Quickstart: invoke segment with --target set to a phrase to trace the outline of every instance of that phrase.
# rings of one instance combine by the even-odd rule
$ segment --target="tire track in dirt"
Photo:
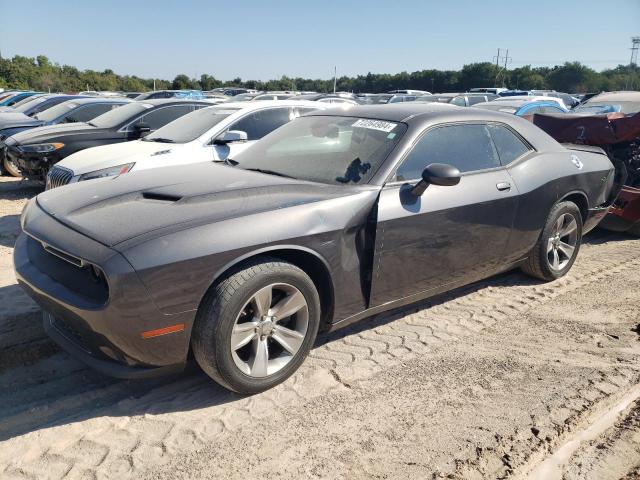
[[[0,376],[0,387],[22,388],[21,379],[27,379],[30,391],[21,398],[28,405],[13,405],[1,417],[0,436],[7,439],[0,444],[0,470],[3,478],[77,478],[100,475],[122,478],[134,476],[151,464],[161,464],[173,455],[198,448],[214,435],[235,430],[294,402],[301,403],[320,395],[347,388],[404,359],[424,354],[448,343],[473,335],[498,322],[516,319],[519,315],[568,292],[640,265],[640,245],[632,240],[616,240],[608,243],[585,245],[570,276],[550,284],[538,284],[517,273],[510,273],[472,286],[412,308],[377,317],[322,338],[299,372],[286,383],[260,395],[243,398],[221,390],[200,373],[190,374],[175,381],[125,382],[108,379],[85,369],[62,354],[20,369],[10,370]],[[28,404],[29,398],[46,399],[32,407]]]

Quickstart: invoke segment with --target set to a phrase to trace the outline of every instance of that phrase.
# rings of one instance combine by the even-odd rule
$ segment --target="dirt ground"
[[[640,479],[640,239],[598,231],[590,233],[569,276],[547,285],[516,272],[506,273],[410,308],[368,320],[347,329],[320,337],[308,360],[293,378],[272,390],[249,398],[231,394],[216,386],[194,366],[176,377],[139,381],[114,380],[88,369],[54,346],[43,334],[38,308],[19,290],[12,272],[11,255],[24,202],[39,189],[3,178],[0,186],[0,405],[0,479],[83,479],[266,478],[495,479]]]

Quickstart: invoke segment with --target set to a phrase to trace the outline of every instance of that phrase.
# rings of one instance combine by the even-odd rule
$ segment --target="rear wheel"
[[[201,368],[218,383],[235,392],[246,394],[256,393],[273,387],[283,381],[296,371],[307,355],[316,337],[320,319],[320,305],[318,293],[313,282],[304,271],[292,264],[275,259],[263,259],[249,264],[213,287],[204,298],[196,319],[192,339],[194,355]]]
[[[565,201],[555,205],[549,214],[544,228],[538,241],[532,250],[526,262],[522,265],[522,270],[529,275],[548,281],[554,280],[563,276],[570,270],[577,256],[582,241],[582,219],[580,210],[573,202]]]
[[[21,177],[22,175],[17,165],[12,161],[8,158],[3,159],[3,170],[11,176],[17,177]]]

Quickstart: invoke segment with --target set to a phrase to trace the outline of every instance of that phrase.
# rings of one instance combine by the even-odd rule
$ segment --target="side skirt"
[[[372,316],[418,302],[456,289],[486,279],[490,277],[516,268],[522,264],[526,259],[525,257],[502,268],[495,270],[478,274],[474,280],[470,281],[461,281],[448,283],[438,287],[395,300],[370,308],[346,318],[333,322],[327,331],[330,332],[340,329],[359,321]]]

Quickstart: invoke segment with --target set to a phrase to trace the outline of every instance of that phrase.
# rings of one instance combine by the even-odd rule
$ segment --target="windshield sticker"
[[[378,120],[364,119],[360,119],[353,123],[352,126],[353,127],[365,128],[382,131],[389,133],[398,125],[395,123]]]

